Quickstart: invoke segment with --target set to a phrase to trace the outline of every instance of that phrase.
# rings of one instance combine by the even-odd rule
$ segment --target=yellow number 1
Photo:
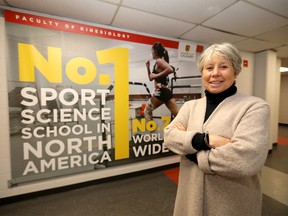
[[[115,84],[114,88],[115,96],[114,94],[115,100],[115,109],[114,107],[115,113],[115,160],[126,159],[124,158],[129,158],[129,97],[129,73],[128,68],[129,53],[127,48],[110,48],[112,49],[102,50],[96,52],[97,57],[100,64],[114,63],[114,80]]]

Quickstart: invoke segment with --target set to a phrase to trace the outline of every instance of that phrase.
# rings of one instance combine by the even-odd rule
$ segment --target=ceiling
[[[0,5],[8,7],[44,13],[56,16],[63,17],[130,30],[191,41],[200,43],[209,44],[217,42],[230,42],[243,51],[256,52],[264,51],[268,49],[276,51],[278,57],[282,59],[282,66],[288,66],[288,0],[168,0],[102,0],[0,0]]]

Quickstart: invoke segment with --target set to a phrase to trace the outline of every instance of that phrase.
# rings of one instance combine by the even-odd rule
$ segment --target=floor
[[[177,185],[177,179],[178,169],[177,165],[172,165],[155,169],[121,176],[114,178],[92,182],[67,188],[61,190],[44,192],[10,199],[4,199],[0,200],[0,216],[64,216],[66,215],[73,216],[85,215],[90,216],[165,216],[172,215]],[[278,144],[273,147],[273,151],[269,154],[262,172],[263,198],[262,216],[288,216],[288,126],[279,125],[279,137]]]

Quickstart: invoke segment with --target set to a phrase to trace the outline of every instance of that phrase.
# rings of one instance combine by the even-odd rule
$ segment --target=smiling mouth
[[[222,83],[224,81],[218,81],[216,82],[215,80],[214,82],[210,82],[210,84],[217,85]]]

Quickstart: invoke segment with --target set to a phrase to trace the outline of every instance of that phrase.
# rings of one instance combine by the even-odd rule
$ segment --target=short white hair
[[[235,73],[237,76],[242,70],[242,59],[239,51],[236,47],[229,43],[224,43],[220,44],[214,44],[207,48],[200,56],[198,62],[198,67],[201,73],[205,65],[211,58],[214,54],[221,56],[226,60],[230,62],[231,62],[232,65]]]

